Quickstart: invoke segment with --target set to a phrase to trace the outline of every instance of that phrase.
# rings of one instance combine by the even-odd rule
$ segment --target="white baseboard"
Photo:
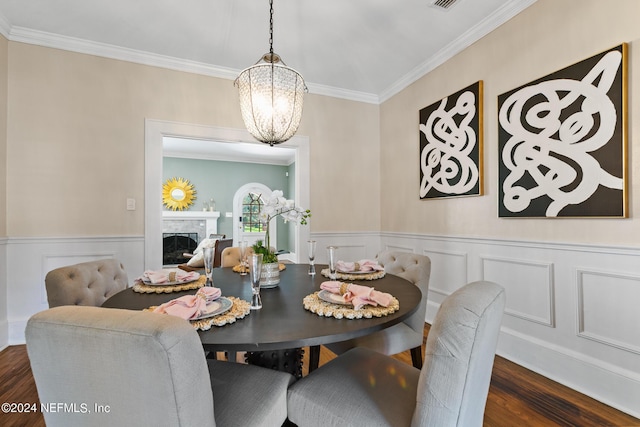
[[[5,320],[1,320],[0,323],[0,351],[3,350],[8,347],[9,343],[9,326],[7,321]]]
[[[620,369],[604,361],[591,358],[586,355],[534,339],[507,328],[502,328],[498,348],[497,354],[517,364],[595,399],[630,415],[640,418],[640,374]]]

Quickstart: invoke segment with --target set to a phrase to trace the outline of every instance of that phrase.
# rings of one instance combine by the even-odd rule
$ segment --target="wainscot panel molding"
[[[310,238],[317,241],[316,254],[316,264],[328,264],[328,259],[327,246],[338,246],[337,255],[339,260],[350,260],[373,259],[380,250],[380,232],[323,232],[321,233],[311,233]],[[304,263],[308,256],[308,249],[303,246],[300,256],[300,262]]]
[[[640,247],[621,247],[581,244],[441,236],[383,232],[380,236],[380,249],[404,250],[429,256],[432,264],[426,321],[431,323],[442,300],[465,283],[477,280],[491,280],[505,287],[507,298],[497,354],[634,416],[640,417],[640,332],[640,312],[637,307],[640,296]]]
[[[44,278],[49,271],[62,266],[105,258],[116,258],[124,265],[130,283],[144,272],[144,238],[140,236],[111,237],[70,237],[8,238],[6,246],[6,274],[0,280],[7,280],[7,339],[9,345],[24,344],[24,330],[27,320],[34,314],[48,308]]]
[[[7,238],[0,238],[0,272],[5,272],[4,274],[0,273],[0,295],[4,295],[6,297],[0,299],[0,351],[9,345],[9,331],[7,315],[8,306],[7,289],[7,277],[6,273],[7,269],[7,259],[6,252]]]

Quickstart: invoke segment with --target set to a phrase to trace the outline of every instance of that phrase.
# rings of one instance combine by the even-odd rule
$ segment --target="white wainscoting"
[[[422,235],[399,233],[356,232],[312,233],[311,238],[317,241],[317,263],[327,263],[326,245],[337,245],[339,259],[350,260],[373,258],[382,248],[425,254],[433,260],[426,320],[431,323],[442,300],[464,284],[477,280],[492,280],[506,287],[507,300],[497,354],[634,416],[640,417],[640,312],[637,308],[640,301],[640,247],[621,247]],[[28,318],[36,312],[47,308],[44,278],[48,271],[59,266],[106,257],[119,258],[126,267],[130,282],[144,270],[144,239],[140,237],[57,238],[7,239],[5,244],[0,240],[0,265],[7,274],[0,276],[0,292],[4,282],[7,292],[6,319],[1,318],[3,307],[0,307],[0,347],[24,342],[24,327]],[[302,244],[301,261],[306,257],[306,248]]]
[[[507,298],[497,353],[502,356],[636,417],[640,417],[640,254],[640,248],[627,248],[606,246],[415,235],[398,233],[382,233],[380,248],[402,250],[428,255],[432,261],[427,321],[431,322],[441,301],[454,290],[471,281],[487,279],[505,286]]]
[[[48,308],[44,278],[50,270],[67,265],[105,258],[116,258],[122,262],[127,272],[130,284],[144,271],[144,240],[142,236],[132,237],[18,238],[9,238],[6,248],[6,267],[7,299],[8,345],[24,344],[24,328],[29,317],[38,312]]]
[[[7,295],[8,295],[7,288],[7,264],[6,249],[7,239],[3,237],[0,241],[0,294],[5,297],[0,298],[0,351],[7,347],[9,343],[9,329],[7,317],[7,310],[8,306]],[[5,272],[3,275],[1,272]]]

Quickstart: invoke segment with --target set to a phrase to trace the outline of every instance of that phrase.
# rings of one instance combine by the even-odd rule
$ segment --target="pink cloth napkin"
[[[344,272],[350,272],[359,271],[364,272],[381,271],[385,268],[373,260],[364,259],[357,262],[353,262],[337,261],[336,266],[337,270]]]
[[[211,287],[201,287],[195,295],[187,295],[174,299],[155,308],[154,312],[176,316],[184,319],[189,320],[199,317],[206,308],[207,304],[217,299],[221,296],[221,291],[219,288]]]
[[[355,284],[344,284],[344,282],[334,281],[326,281],[320,284],[321,289],[326,290],[332,293],[340,295],[343,290],[346,290],[343,296],[347,302],[353,303],[354,309],[358,310],[365,305],[369,305],[376,306],[380,305],[386,307],[392,302],[393,296],[387,293],[376,291],[374,288]]]
[[[160,270],[154,271],[149,270],[144,272],[142,276],[136,279],[136,283],[146,283],[161,284],[174,281],[177,282],[187,282],[196,280],[200,277],[200,273],[196,272],[189,272],[179,269],[164,269]]]

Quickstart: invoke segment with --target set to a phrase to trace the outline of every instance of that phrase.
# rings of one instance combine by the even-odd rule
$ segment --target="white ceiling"
[[[449,9],[434,8],[429,0],[274,0],[274,49],[288,65],[303,74],[310,92],[375,103],[385,100],[534,3],[537,0],[456,0]],[[268,49],[269,3],[265,0],[0,0],[0,32],[9,40],[30,43],[233,79],[245,68],[255,63]]]
[[[430,0],[274,0],[274,51],[280,55],[285,63],[302,74],[311,93],[320,94],[377,104],[387,99],[522,11],[538,0],[457,0],[447,9],[435,7]],[[0,32],[9,40],[56,48],[229,79],[230,85],[240,71],[258,61],[269,49],[269,1],[263,0],[0,0]],[[291,164],[296,152],[291,149],[235,143],[231,144],[197,140],[183,140],[167,138],[164,147],[165,155],[279,164]]]
[[[194,158],[206,160],[212,160],[235,161],[247,163],[255,163],[288,166],[295,162],[295,156],[296,152],[295,148],[291,148],[280,146],[276,146],[272,147],[266,144],[247,143],[237,142],[224,142],[205,140],[163,137],[163,153],[165,157],[190,158]]]

